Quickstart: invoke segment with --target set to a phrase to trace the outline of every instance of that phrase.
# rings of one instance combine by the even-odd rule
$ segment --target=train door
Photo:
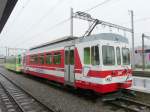
[[[74,55],[74,48],[76,47],[73,46],[69,46],[71,47],[65,47],[65,83],[71,85],[75,84],[74,83],[75,78],[74,67],[74,58],[75,60]]]

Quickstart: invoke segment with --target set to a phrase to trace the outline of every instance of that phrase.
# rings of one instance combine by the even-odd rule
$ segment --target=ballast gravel
[[[115,110],[109,105],[102,103],[100,99],[98,98],[95,100],[89,99],[85,97],[80,96],[72,93],[73,92],[66,91],[61,88],[45,83],[42,82],[37,79],[26,74],[15,73],[11,71],[9,71],[2,67],[0,67],[0,71],[1,73],[5,73],[5,75],[19,86],[24,89],[26,90],[35,97],[47,106],[57,112],[125,112],[123,111]]]

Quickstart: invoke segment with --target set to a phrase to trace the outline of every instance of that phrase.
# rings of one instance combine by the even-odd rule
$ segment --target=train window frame
[[[38,55],[36,54],[28,56],[30,57],[29,63],[32,64],[38,64]],[[33,59],[33,61],[30,60]]]
[[[91,64],[91,49],[88,45],[88,47],[84,47],[83,52],[83,56],[84,54],[83,58],[84,64],[89,65]],[[86,56],[85,52],[86,54],[85,49],[88,49],[89,50],[87,55]],[[85,57],[86,57],[86,58],[85,59]]]
[[[116,63],[116,59],[115,58],[116,54],[115,56],[115,51],[114,46],[104,45],[102,45],[102,53],[103,65],[106,66],[114,66]],[[113,54],[111,58],[113,58],[111,60],[113,61],[110,63],[108,63],[108,59],[106,64],[104,60],[105,60],[104,57],[104,53],[105,55],[104,50],[105,52],[104,47],[111,48],[112,48],[112,53],[113,51],[112,55]],[[106,53],[108,54],[107,50]],[[109,56],[110,56],[110,55],[109,54]],[[107,55],[107,57],[108,57],[108,56]]]
[[[53,64],[53,54],[51,53],[46,53],[46,64],[49,65]],[[49,62],[51,63],[47,63],[48,58],[48,54],[51,58],[51,61],[49,57]]]
[[[61,52],[55,52],[53,56],[53,63],[56,65],[60,65],[61,64],[61,60],[62,56]],[[57,63],[56,60],[58,57],[58,61]],[[61,57],[59,59],[58,55],[59,56]],[[57,57],[57,58],[56,58],[56,57]]]
[[[100,59],[99,46],[97,45],[93,46],[91,46],[91,64],[94,65],[100,65]],[[97,52],[96,49],[95,48],[97,48]],[[94,53],[93,51],[94,49]],[[98,54],[95,54],[96,53]]]
[[[116,47],[116,61],[118,62],[116,63],[117,65],[121,65],[121,50],[120,47]],[[117,48],[119,50],[119,53],[117,53]],[[118,58],[118,54],[119,54],[119,58]],[[118,61],[118,59],[120,60]],[[119,62],[119,63],[118,63]]]
[[[41,65],[45,64],[45,58],[44,54],[39,54],[38,57],[38,63]],[[41,59],[43,60],[41,64]],[[43,58],[41,58],[41,57],[42,57]]]
[[[130,52],[129,48],[127,48],[123,47],[122,50],[122,64],[125,65],[130,65],[131,63],[130,56]],[[128,63],[124,63],[124,57],[123,53],[125,49],[128,50],[129,55],[128,53],[128,60],[129,58]]]

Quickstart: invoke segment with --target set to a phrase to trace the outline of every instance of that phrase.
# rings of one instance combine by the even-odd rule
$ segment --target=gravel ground
[[[59,112],[122,112],[121,108],[120,110],[113,109],[110,105],[103,104],[100,100],[100,98],[92,99],[87,98],[83,96],[81,96],[77,94],[73,94],[72,92],[63,90],[60,88],[55,86],[49,85],[51,84],[44,83],[38,79],[33,77],[21,74],[17,74],[13,72],[7,70],[3,68],[0,68],[0,72],[5,73],[7,77],[13,81],[18,85],[26,90],[35,97],[41,101],[46,105],[51,108]]]

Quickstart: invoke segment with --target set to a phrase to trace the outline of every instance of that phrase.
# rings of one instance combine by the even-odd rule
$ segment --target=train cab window
[[[128,48],[122,48],[122,52],[123,64],[125,65],[129,65],[130,63],[130,52]]]
[[[52,64],[52,54],[46,54],[46,64]]]
[[[43,54],[39,56],[39,64],[44,64],[44,55]]]
[[[102,49],[103,63],[105,65],[114,65],[115,63],[115,56],[114,47],[110,46],[108,46],[104,45],[103,47],[102,45]]]
[[[90,64],[90,47],[86,47],[85,49],[84,47],[84,64]]]
[[[61,64],[61,54],[59,53],[55,53],[54,56],[54,64]]]
[[[117,63],[119,65],[121,65],[121,59],[120,48],[118,47],[117,46],[116,51]]]
[[[97,46],[92,46],[91,49],[91,61],[92,65],[99,65],[99,47]]]

